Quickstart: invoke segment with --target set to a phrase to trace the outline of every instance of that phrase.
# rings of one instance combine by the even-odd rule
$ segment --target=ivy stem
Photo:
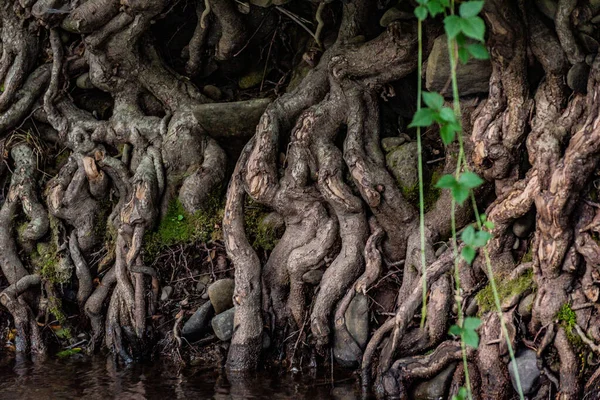
[[[421,128],[417,127],[418,170],[419,190],[419,221],[420,243],[420,257],[422,268],[422,287],[422,300],[421,321],[420,326],[422,330],[425,324],[427,313],[427,269],[425,253],[425,233],[424,210],[423,165],[421,133]],[[417,104],[417,111],[421,110],[422,84],[422,23],[420,19],[418,21],[418,55]]]

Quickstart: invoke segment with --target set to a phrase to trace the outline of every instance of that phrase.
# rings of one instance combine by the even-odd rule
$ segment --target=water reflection
[[[67,360],[50,359],[40,363],[33,363],[29,361],[16,361],[0,366],[0,399],[107,399],[213,399],[217,400],[234,399],[321,399],[350,400],[359,399],[356,380],[343,372],[336,372],[334,385],[330,381],[330,377],[305,375],[295,377],[264,372],[248,378],[227,377],[212,370],[191,367],[180,371],[167,363],[139,364],[125,367],[114,363],[112,359],[98,356],[91,358],[81,356]]]

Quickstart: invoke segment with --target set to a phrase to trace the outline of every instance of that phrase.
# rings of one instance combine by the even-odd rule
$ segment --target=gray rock
[[[214,100],[219,100],[222,98],[222,94],[221,90],[217,87],[213,85],[205,85],[203,89],[204,94],[205,94],[209,97]]]
[[[523,317],[530,317],[532,313],[532,309],[535,298],[535,293],[530,293],[530,294],[524,297],[520,302],[518,308],[518,313]]]
[[[222,279],[216,281],[208,287],[208,296],[215,310],[216,314],[219,314],[232,307],[233,307],[233,300],[232,300],[234,289],[234,279]]]
[[[576,64],[572,66],[567,75],[567,84],[574,92],[579,93],[587,93],[587,84],[590,68],[585,62],[581,62]]]
[[[417,146],[416,142],[409,142],[411,143],[406,143],[396,148],[386,156],[386,164],[389,170],[396,179],[400,187],[406,192],[414,192],[414,190],[418,185],[418,159]]]
[[[92,83],[88,73],[87,72],[77,77],[76,82],[76,86],[82,89],[92,89],[96,87],[92,84]]]
[[[404,136],[400,136],[398,137],[388,137],[384,138],[381,140],[381,144],[385,152],[389,152],[398,147],[407,142],[407,138]]]
[[[207,301],[195,311],[195,313],[187,320],[182,329],[182,336],[191,342],[197,341],[205,334],[209,331],[209,324],[211,319],[214,315],[214,310],[210,301]]]
[[[173,287],[170,286],[166,286],[162,288],[161,296],[160,300],[162,301],[165,301],[169,299],[173,292]]]
[[[363,349],[365,348],[368,338],[369,329],[368,320],[369,315],[368,310],[368,301],[367,297],[361,294],[357,294],[352,301],[345,313],[345,323],[346,329],[334,328],[334,342],[333,351],[336,361],[343,366],[348,367],[355,367],[359,365],[362,359]]]
[[[227,341],[231,339],[233,332],[233,325],[235,310],[235,308],[231,308],[219,314],[214,317],[211,322],[212,327],[215,334],[219,339],[223,341]]]
[[[447,393],[455,369],[457,364],[453,363],[433,378],[427,381],[421,382],[415,385],[411,390],[412,394],[411,398],[414,400],[440,400],[448,398]]]
[[[533,215],[527,215],[520,218],[515,221],[512,226],[512,230],[516,237],[524,239],[528,237],[533,229],[534,223],[534,219]]]
[[[467,307],[465,312],[467,316],[475,316],[477,313],[479,309],[479,306],[477,301],[476,298],[472,298],[469,303]]]
[[[315,286],[319,284],[321,280],[323,275],[323,271],[319,269],[315,269],[317,270],[311,270],[305,273],[302,277],[303,282],[310,284]]]
[[[369,305],[367,296],[361,293],[357,293],[354,297],[345,313],[345,320],[347,329],[360,348],[364,349],[368,341],[369,329]]]
[[[521,386],[523,390],[523,394],[528,395],[534,393],[539,383],[540,371],[537,366],[537,361],[536,354],[533,350],[527,349],[517,356],[515,360],[520,380]],[[515,373],[514,372],[513,361],[511,361],[508,366],[510,376],[513,387],[516,389]]]
[[[555,0],[535,0],[535,4],[540,11],[547,17],[553,20],[554,20],[556,14],[557,8],[557,1]]]
[[[204,293],[206,290],[206,285],[202,282],[198,282],[196,285],[196,291],[199,293]]]
[[[598,41],[587,33],[580,33],[579,36],[582,42],[584,47],[588,53],[596,54],[599,51],[600,45]]]
[[[450,80],[450,63],[448,55],[447,42],[446,36],[443,35],[435,39],[433,47],[427,62],[426,73],[426,88],[430,91],[436,91],[447,97],[452,97],[452,86],[447,84]],[[472,59],[466,64],[459,63],[456,70],[459,92],[461,96],[479,93],[487,93],[489,86],[489,80],[491,73],[491,65],[489,60],[478,60]]]
[[[395,21],[400,20],[409,20],[414,18],[413,14],[403,11],[395,7],[392,7],[386,11],[383,15],[380,20],[380,24],[382,27],[386,27]]]

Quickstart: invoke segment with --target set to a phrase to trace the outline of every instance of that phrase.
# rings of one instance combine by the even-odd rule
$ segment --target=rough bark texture
[[[501,313],[490,308],[487,270],[481,249],[472,265],[458,263],[462,293],[454,293],[449,192],[435,193],[435,176],[456,171],[457,145],[442,146],[436,127],[423,132],[426,180],[425,251],[427,278],[422,277],[417,188],[393,168],[415,167],[408,155],[392,166],[391,156],[411,146],[416,133],[404,125],[414,112],[417,44],[416,21],[403,17],[381,27],[375,22],[392,2],[368,0],[309,2],[299,0],[268,9],[231,0],[192,1],[114,0],[8,0],[0,4],[0,269],[0,301],[14,328],[14,352],[39,356],[65,342],[45,334],[49,327],[89,331],[88,351],[105,347],[129,363],[150,355],[158,342],[165,348],[212,346],[209,339],[188,346],[183,321],[201,294],[189,294],[219,277],[235,277],[233,331],[225,363],[231,374],[259,369],[262,360],[292,369],[332,362],[359,368],[364,391],[407,399],[413,383],[432,378],[462,357],[460,342],[446,332],[459,316],[453,300],[459,295],[467,315],[481,314],[480,347],[467,350],[469,376],[477,399],[508,399],[514,396],[508,369],[508,347],[501,333],[501,317],[515,349],[533,348],[544,376],[538,396],[554,393],[561,399],[580,399],[597,386],[598,374],[582,363],[598,351],[600,235],[597,170],[600,157],[600,66],[596,2],[559,0],[552,20],[538,2],[487,0],[483,9],[490,60],[489,95],[475,97],[459,87],[467,165],[487,180],[475,195],[478,205],[494,224],[487,248],[501,293]],[[276,242],[262,243],[249,216],[257,209],[268,210],[279,231]],[[439,20],[425,22],[425,59],[443,28]],[[356,333],[354,305],[367,295],[366,333]],[[457,230],[474,222],[470,203],[456,209]],[[456,394],[465,381],[465,367],[459,362],[447,395]],[[419,327],[424,285],[427,290],[427,321]],[[189,279],[195,288],[179,287],[172,301],[173,284]],[[187,236],[163,236],[168,226]],[[200,236],[200,224],[214,235]],[[531,310],[522,305],[533,295]],[[398,6],[412,13],[412,4]]]

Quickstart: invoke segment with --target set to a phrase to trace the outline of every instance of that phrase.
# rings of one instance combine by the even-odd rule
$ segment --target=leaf
[[[177,216],[177,220],[180,221],[182,221],[184,218],[184,216],[180,214]]]
[[[414,15],[420,20],[422,21],[426,19],[427,17],[428,11],[426,7],[421,5],[421,6],[416,7],[414,11]]]
[[[468,53],[469,52],[475,59],[484,60],[489,59],[489,54],[487,49],[483,44],[479,43],[474,43],[467,46]]]
[[[444,18],[444,25],[446,33],[450,39],[454,39],[461,31],[461,18],[455,15],[450,15]]]
[[[462,64],[466,64],[469,60],[469,52],[466,48],[461,46],[460,48],[459,46],[458,53],[459,59]]]
[[[451,108],[445,107],[440,110],[439,114],[442,119],[443,120],[449,122],[456,122],[456,116],[454,112]]]
[[[430,126],[433,122],[433,110],[426,108],[424,108],[417,111],[413,117],[413,121],[409,124],[408,128],[419,127],[425,127]]]
[[[459,183],[470,189],[476,188],[477,187],[484,183],[483,179],[482,179],[476,174],[470,171],[465,171],[467,172],[462,173],[460,177],[459,178]]]
[[[466,317],[463,322],[463,328],[467,330],[474,330],[478,329],[481,324],[481,320],[479,318],[473,317]]]
[[[463,331],[460,327],[456,325],[452,325],[449,330],[449,332],[450,334],[458,336],[461,335],[462,331]]]
[[[480,41],[484,40],[485,29],[485,25],[483,20],[479,17],[475,16],[476,17],[464,18],[460,19],[460,28],[465,35],[469,37]]]
[[[439,0],[439,2],[442,6],[446,8],[450,7],[450,3],[449,0]]]
[[[417,3],[421,5],[425,5],[427,4],[429,0],[416,0]]]
[[[476,254],[474,249],[470,246],[464,246],[461,252],[461,256],[468,264],[472,263],[474,259]]]
[[[469,1],[461,4],[459,9],[459,13],[461,17],[466,18],[476,16],[480,13],[484,5],[484,1]]]
[[[479,343],[479,337],[477,333],[473,330],[464,330],[463,333],[462,338],[465,344],[471,347],[476,348],[478,347]]]
[[[475,237],[476,233],[474,228],[471,224],[464,229],[464,230],[461,235],[461,238],[464,243],[468,245],[472,245],[475,239]]]
[[[491,237],[491,233],[484,231],[478,231],[475,235],[473,242],[471,244],[475,247],[481,247],[485,246],[485,245]]]
[[[494,229],[495,225],[492,221],[485,221],[483,224],[486,228],[490,230]]]
[[[469,188],[459,183],[458,183],[451,189],[452,191],[452,196],[456,202],[461,206],[464,202],[469,196]]]
[[[427,7],[431,16],[434,17],[444,12],[444,7],[437,1],[430,1],[427,3]]]
[[[440,129],[440,135],[443,142],[446,146],[452,143],[454,140],[456,136],[456,131],[453,124],[444,124]]]
[[[435,185],[438,188],[446,189],[450,189],[454,187],[457,183],[454,177],[455,176],[449,175],[451,174],[446,174],[441,177]]]
[[[440,110],[442,107],[444,102],[444,98],[438,93],[434,92],[423,92],[422,95],[424,103],[431,109],[436,110]]]

